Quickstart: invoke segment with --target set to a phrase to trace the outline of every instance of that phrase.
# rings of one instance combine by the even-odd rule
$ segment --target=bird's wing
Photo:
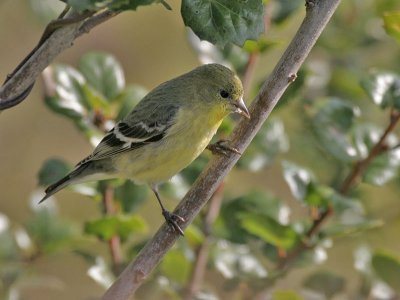
[[[169,107],[157,120],[153,119],[143,119],[136,122],[123,121],[118,122],[112,130],[110,130],[95,149],[93,153],[78,163],[78,166],[90,161],[103,159],[128,151],[133,150],[158,141],[162,140],[166,134],[168,129],[173,125],[174,119],[178,111],[178,107]]]

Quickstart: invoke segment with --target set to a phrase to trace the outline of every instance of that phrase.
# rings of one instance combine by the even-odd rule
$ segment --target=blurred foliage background
[[[400,67],[399,52],[400,4],[395,0],[349,0],[342,3],[298,75],[267,122],[208,205],[137,293],[139,299],[400,299],[400,242],[397,237],[400,229],[399,182],[400,148],[397,124],[400,118]],[[229,65],[239,73],[245,83],[247,104],[252,99],[290,41],[305,14],[303,1],[272,0],[264,1],[265,32],[257,41],[247,42],[242,48],[217,41],[218,47],[200,40],[184,25],[180,12],[181,1],[169,0],[170,11],[162,4],[142,6],[135,11],[127,11],[101,25],[79,39],[48,68],[28,99],[20,105],[1,114],[0,147],[0,290],[2,299],[93,299],[99,296],[163,222],[157,203],[146,187],[119,180],[73,186],[38,207],[44,186],[59,178],[91,150],[103,133],[122,117],[153,87],[200,64],[214,61]],[[2,38],[0,75],[3,79],[35,45],[49,20],[54,19],[63,8],[63,3],[53,0],[42,1],[4,0],[0,2],[0,30]],[[163,186],[162,192],[170,209],[175,206],[211,156],[207,151],[187,169]],[[326,213],[335,212],[319,231],[308,232],[313,223]],[[217,137],[227,137],[236,122],[231,119],[223,123]]]

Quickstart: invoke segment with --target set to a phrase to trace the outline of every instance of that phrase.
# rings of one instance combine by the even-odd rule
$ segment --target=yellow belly
[[[178,114],[176,124],[161,141],[149,144],[133,151],[127,152],[116,157],[114,161],[117,169],[120,174],[137,182],[156,184],[167,180],[189,165],[193,160],[199,156],[209,143],[216,132],[222,121],[224,114],[215,115],[214,117],[199,117],[190,112],[186,112],[182,117],[182,113]]]

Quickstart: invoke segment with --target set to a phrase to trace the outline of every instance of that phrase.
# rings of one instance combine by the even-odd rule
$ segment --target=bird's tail
[[[81,181],[82,177],[85,177],[84,173],[88,173],[87,172],[83,172],[90,166],[90,162],[85,164],[79,165],[78,167],[64,177],[48,187],[45,191],[45,196],[38,202],[40,203],[42,202],[57,192],[69,185],[73,183],[77,183]]]

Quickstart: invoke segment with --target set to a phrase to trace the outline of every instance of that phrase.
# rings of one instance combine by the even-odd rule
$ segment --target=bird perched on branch
[[[220,125],[224,117],[231,113],[238,113],[249,118],[249,113],[243,101],[243,88],[240,79],[230,69],[218,64],[208,64],[199,67],[189,72],[160,85],[147,94],[125,118],[117,123],[113,129],[109,131],[90,155],[78,163],[74,169],[67,175],[47,188],[41,202],[68,185],[87,181],[117,178],[127,178],[139,183],[147,183],[153,191],[161,207],[163,215],[170,226],[183,235],[183,232],[178,223],[184,221],[181,217],[171,213],[164,208],[158,192],[158,185],[167,180],[187,166],[206,148]],[[230,148],[219,144],[220,147]]]

